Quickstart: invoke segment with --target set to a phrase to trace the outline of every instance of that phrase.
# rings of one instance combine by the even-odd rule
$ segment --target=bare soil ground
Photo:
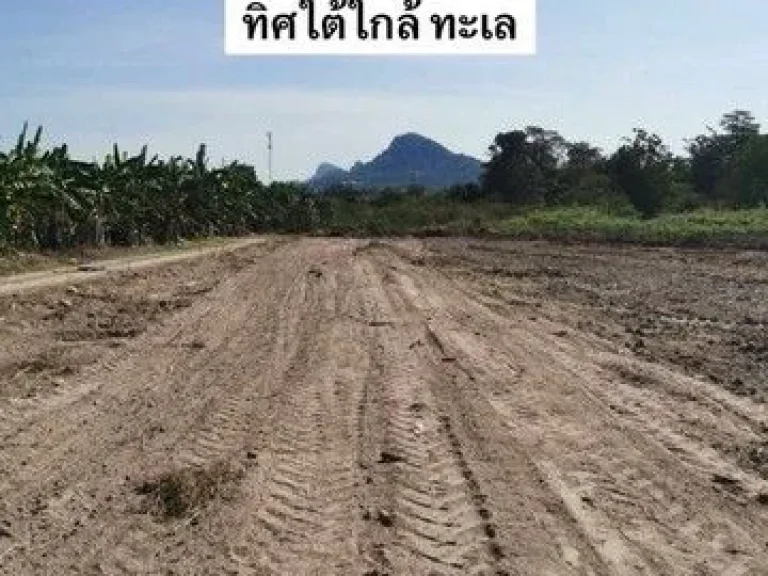
[[[285,239],[137,270],[115,268],[75,284],[37,282],[0,295],[0,574],[215,575],[436,575],[440,574],[727,575],[768,574],[768,392],[767,373],[768,257],[763,253],[560,246],[555,244],[448,240],[389,241]]]

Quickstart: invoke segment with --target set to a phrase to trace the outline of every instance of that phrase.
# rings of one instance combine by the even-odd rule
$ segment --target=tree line
[[[268,232],[306,232],[333,229],[333,221],[354,222],[356,215],[374,219],[376,211],[386,209],[389,219],[398,220],[391,207],[401,201],[405,211],[412,209],[414,197],[425,196],[425,191],[411,187],[403,191],[362,191],[343,188],[323,195],[312,194],[300,183],[261,183],[253,166],[236,162],[212,168],[203,144],[193,158],[150,156],[147,147],[131,156],[116,146],[100,161],[85,162],[72,158],[66,145],[43,149],[41,127],[31,137],[25,125],[13,148],[0,154],[0,245],[33,249],[58,249],[83,245],[164,243],[186,238]],[[717,127],[687,141],[687,156],[674,155],[660,136],[639,128],[609,156],[587,142],[570,142],[554,131],[535,126],[498,134],[491,145],[481,182],[455,186],[437,196],[458,203],[490,202],[516,206],[598,205],[610,208],[630,206],[647,219],[665,211],[682,211],[702,206],[744,208],[768,205],[768,139],[749,111],[737,110],[724,114]]]
[[[638,128],[612,155],[604,155],[602,151],[586,142],[568,142],[555,131],[534,127],[498,134],[489,149],[491,159],[486,163],[481,185],[477,187],[456,187],[453,194],[495,199],[516,204],[560,205],[573,203],[609,204],[626,201],[645,217],[652,217],[664,210],[683,210],[704,206],[743,208],[768,205],[768,135],[760,134],[760,126],[750,111],[736,110],[723,115],[718,126],[687,141],[685,157],[674,155],[659,135]]]

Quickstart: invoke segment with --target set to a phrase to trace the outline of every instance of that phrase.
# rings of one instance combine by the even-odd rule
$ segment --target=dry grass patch
[[[235,489],[243,476],[243,470],[226,462],[221,462],[205,467],[193,467],[174,470],[145,481],[136,487],[135,492],[144,497],[144,511],[161,520],[179,519],[191,516],[203,508],[213,500],[232,497]]]

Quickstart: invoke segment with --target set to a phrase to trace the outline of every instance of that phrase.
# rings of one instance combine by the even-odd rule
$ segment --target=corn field
[[[48,250],[93,245],[132,245],[173,242],[180,239],[215,235],[226,236],[269,231],[296,232],[312,229],[322,210],[313,197],[297,185],[278,183],[264,187],[252,166],[234,162],[219,168],[210,168],[205,145],[201,145],[193,159],[177,156],[166,159],[150,156],[146,146],[136,155],[130,156],[116,145],[103,161],[85,162],[71,158],[66,144],[48,149],[41,147],[42,127],[30,136],[26,124],[12,150],[0,153],[0,246],[28,249]]]

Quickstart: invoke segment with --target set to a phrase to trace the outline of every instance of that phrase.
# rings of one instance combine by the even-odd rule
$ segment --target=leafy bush
[[[44,151],[41,146],[42,128],[29,140],[25,126],[13,150],[0,154],[0,244],[39,249],[60,249],[77,245],[166,243],[188,238],[216,235],[234,235],[257,231],[303,232],[313,229],[317,224],[316,202],[300,185],[281,183],[266,187],[260,182],[253,167],[237,163],[215,168],[209,166],[205,144],[200,146],[194,158],[173,157],[165,160],[150,156],[146,146],[135,156],[130,156],[115,146],[102,162],[81,162],[71,159],[66,145]]]

